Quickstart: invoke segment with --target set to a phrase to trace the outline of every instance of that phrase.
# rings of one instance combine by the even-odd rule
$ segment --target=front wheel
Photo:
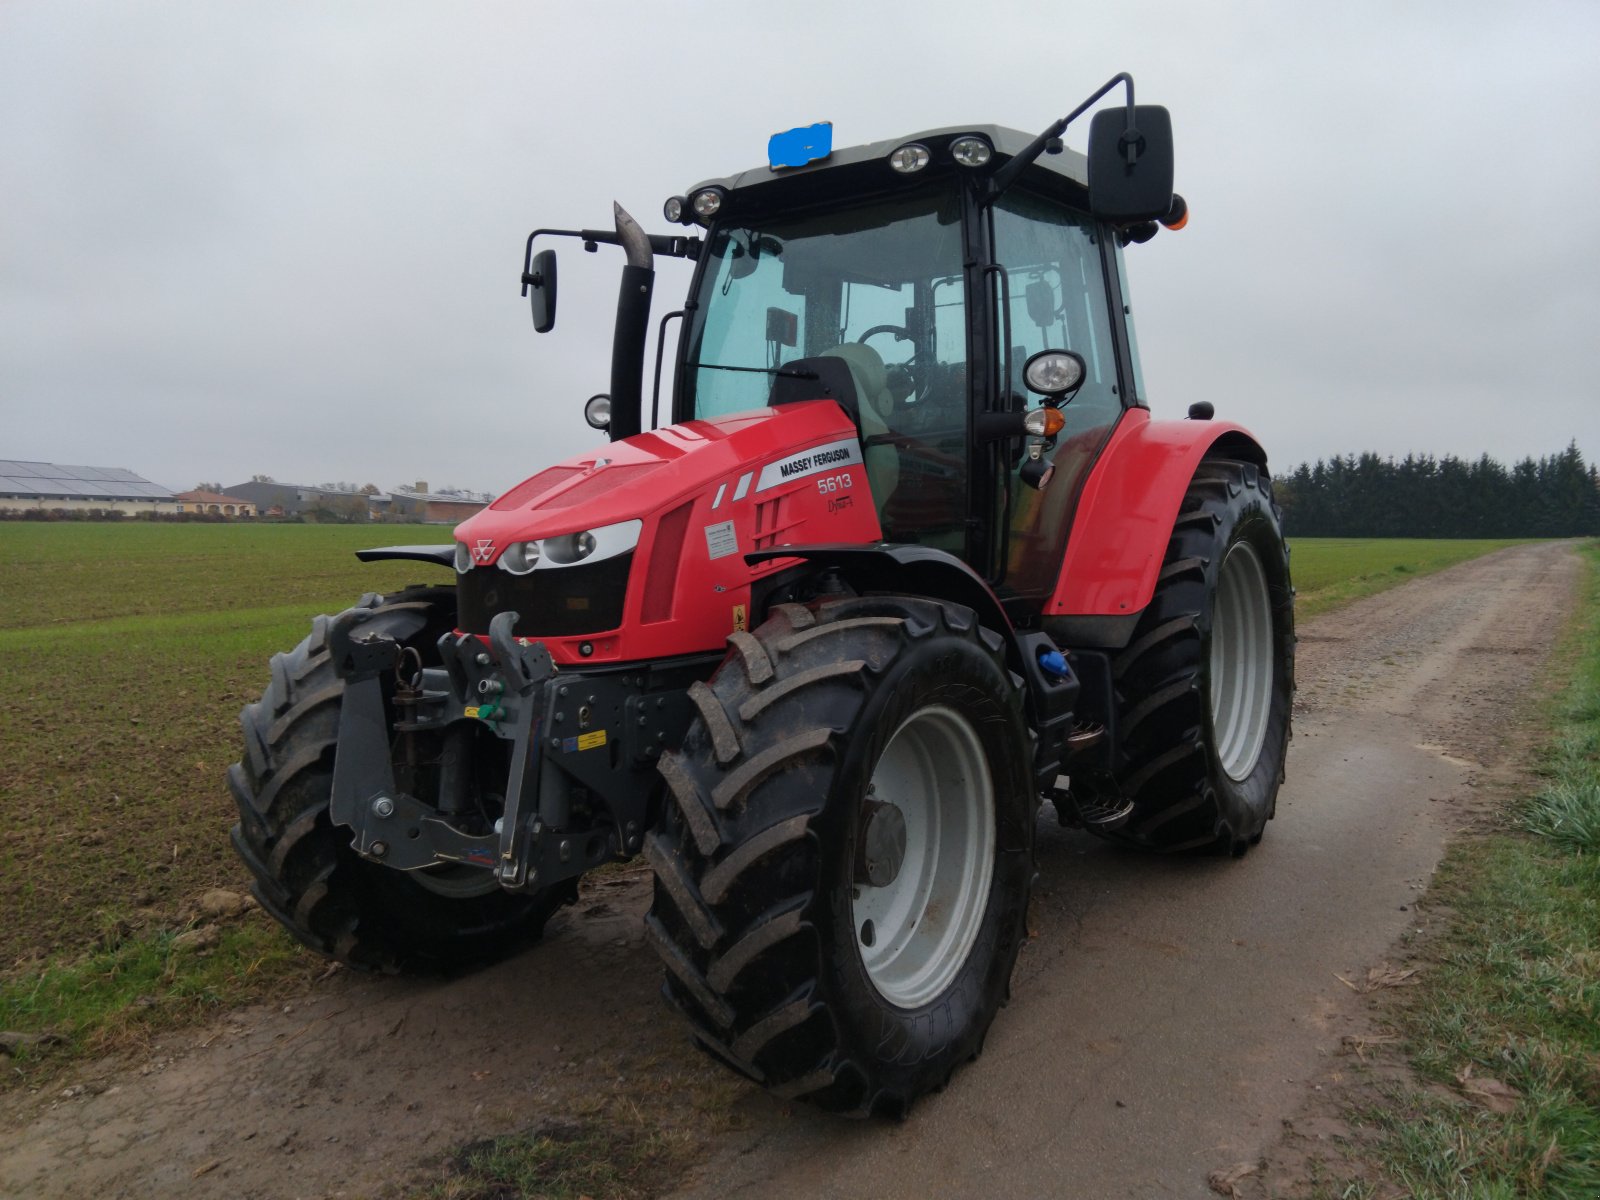
[[[246,753],[229,769],[228,782],[241,819],[232,829],[232,843],[254,877],[253,891],[265,910],[308,948],[358,969],[427,974],[443,973],[494,962],[533,942],[557,907],[576,898],[570,883],[531,893],[504,893],[488,871],[467,867],[402,872],[362,858],[352,847],[352,830],[333,824],[329,809],[344,687],[329,654],[329,617],[315,619],[312,634],[292,651],[272,658],[270,683],[260,701],[247,705],[240,716]],[[369,593],[355,607],[367,616],[362,629],[390,636],[430,664],[437,661],[436,639],[455,622],[454,592],[449,589],[414,587],[387,597]]]
[[[1159,851],[1241,853],[1258,841],[1274,812],[1290,736],[1294,649],[1293,602],[1287,551],[1267,475],[1253,463],[1216,459],[1202,462],[1187,490],[1152,596],[1127,647],[1113,659],[1119,762],[1110,777],[1087,778],[1082,785],[1093,794],[1093,812],[1119,812],[1120,821],[1086,826],[1108,838]]]
[[[729,657],[711,680],[690,692],[699,712],[681,751],[664,759],[661,769],[674,800],[663,828],[646,843],[657,881],[647,928],[667,967],[666,991],[706,1049],[778,1093],[856,1115],[899,1114],[977,1053],[1006,992],[1023,933],[1032,868],[1033,811],[1020,683],[1005,667],[1002,642],[965,608],[912,598],[869,596],[805,607],[783,604],[756,632],[734,634]]]

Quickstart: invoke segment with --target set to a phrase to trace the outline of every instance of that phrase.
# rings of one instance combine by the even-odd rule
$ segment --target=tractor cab
[[[696,272],[680,317],[683,322],[668,411],[678,425],[824,397],[840,403],[856,426],[882,540],[943,550],[971,566],[1019,620],[1037,614],[1054,587],[1080,487],[1124,411],[1141,405],[1137,358],[1121,266],[1121,245],[1153,236],[1157,219],[1177,228],[1184,203],[1172,194],[1172,137],[1164,108],[1132,106],[1097,117],[1088,157],[1060,145],[1062,121],[1037,137],[994,126],[951,127],[833,152],[829,125],[774,136],[768,166],[701,183],[663,205],[668,221],[705,231],[698,237],[646,236],[620,209],[616,236],[580,231],[585,240],[621,243],[629,255],[619,300],[611,393],[590,402],[589,420],[621,441],[644,428],[641,387],[653,253],[694,258]],[[534,257],[530,238],[524,278],[541,330],[553,323],[554,251]],[[659,331],[652,425],[661,418]]]
[[[966,560],[1006,597],[1039,597],[1051,588],[1079,483],[1126,406],[1137,403],[1136,364],[1125,318],[1116,229],[1089,215],[1085,158],[1063,151],[1044,159],[997,197],[986,192],[994,170],[1023,152],[1028,138],[1009,129],[944,129],[842,153],[839,166],[822,163],[795,171],[762,170],[696,187],[679,211],[714,208],[686,316],[673,413],[676,420],[713,417],[816,395],[819,384],[841,393],[860,428],[866,468],[884,540],[934,546]],[[1070,354],[1068,376],[1030,390],[1026,366],[1051,352]],[[1023,422],[1031,411],[1040,433],[1028,434]],[[829,384],[842,367],[848,390]]]

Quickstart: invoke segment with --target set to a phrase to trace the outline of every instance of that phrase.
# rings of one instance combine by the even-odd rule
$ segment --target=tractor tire
[[[252,891],[263,907],[309,949],[359,969],[389,973],[444,974],[498,960],[535,940],[558,905],[576,898],[574,885],[531,894],[504,893],[486,871],[463,867],[405,873],[362,859],[352,848],[352,831],[331,823],[329,806],[344,684],[334,670],[327,647],[328,616],[318,616],[311,635],[290,652],[272,657],[270,684],[261,699],[240,712],[246,753],[228,772],[228,784],[241,817],[231,832],[233,844],[254,877]],[[437,663],[436,639],[454,625],[455,603],[453,589],[412,587],[391,596],[365,595],[354,608],[372,613],[362,628],[386,634],[417,651],[425,664]]]
[[[1127,647],[1112,662],[1120,762],[1101,799],[1102,808],[1131,801],[1133,811],[1119,827],[1093,830],[1112,840],[1162,852],[1227,853],[1237,857],[1259,841],[1275,807],[1290,738],[1294,656],[1293,595],[1281,522],[1266,472],[1249,462],[1209,459],[1201,463],[1185,494],[1153,595]]]
[[[666,965],[665,995],[684,1014],[703,1049],[780,1095],[856,1116],[902,1116],[917,1097],[944,1084],[957,1067],[976,1056],[1007,989],[1024,930],[1033,866],[1034,801],[1020,680],[1006,669],[1002,640],[965,608],[916,598],[874,596],[778,607],[759,629],[730,636],[730,653],[709,682],[690,689],[697,712],[681,750],[661,760],[669,798],[664,822],[645,844],[656,879],[646,932]]]

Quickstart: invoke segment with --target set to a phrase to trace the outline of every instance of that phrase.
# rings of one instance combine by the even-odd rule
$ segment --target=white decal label
[[[787,482],[823,472],[834,471],[863,462],[858,440],[851,438],[816,447],[768,464],[762,469],[756,489],[758,493]]]
[[[732,520],[704,527],[709,558],[714,560],[736,554],[740,551]]]

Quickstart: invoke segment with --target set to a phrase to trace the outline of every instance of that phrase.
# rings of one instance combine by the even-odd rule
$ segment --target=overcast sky
[[[1255,430],[1278,468],[1340,452],[1543,455],[1575,439],[1590,461],[1600,457],[1600,3],[1025,3],[1020,0],[576,5],[5,0],[0,5],[0,457],[128,468],[174,489],[265,474],[289,481],[415,482],[497,491],[598,439],[581,421],[583,399],[606,387],[618,254],[562,247],[560,324],[537,337],[517,287],[523,241],[532,227],[608,227],[612,198],[662,233],[661,201],[698,180],[761,164],[771,132],[830,119],[840,147],[963,122],[1042,129],[1119,69],[1134,73],[1142,100],[1171,108],[1190,227],[1128,251],[1144,371],[1157,416],[1179,416],[1197,399]],[[688,277],[679,263],[657,274],[657,314],[676,306]]]

